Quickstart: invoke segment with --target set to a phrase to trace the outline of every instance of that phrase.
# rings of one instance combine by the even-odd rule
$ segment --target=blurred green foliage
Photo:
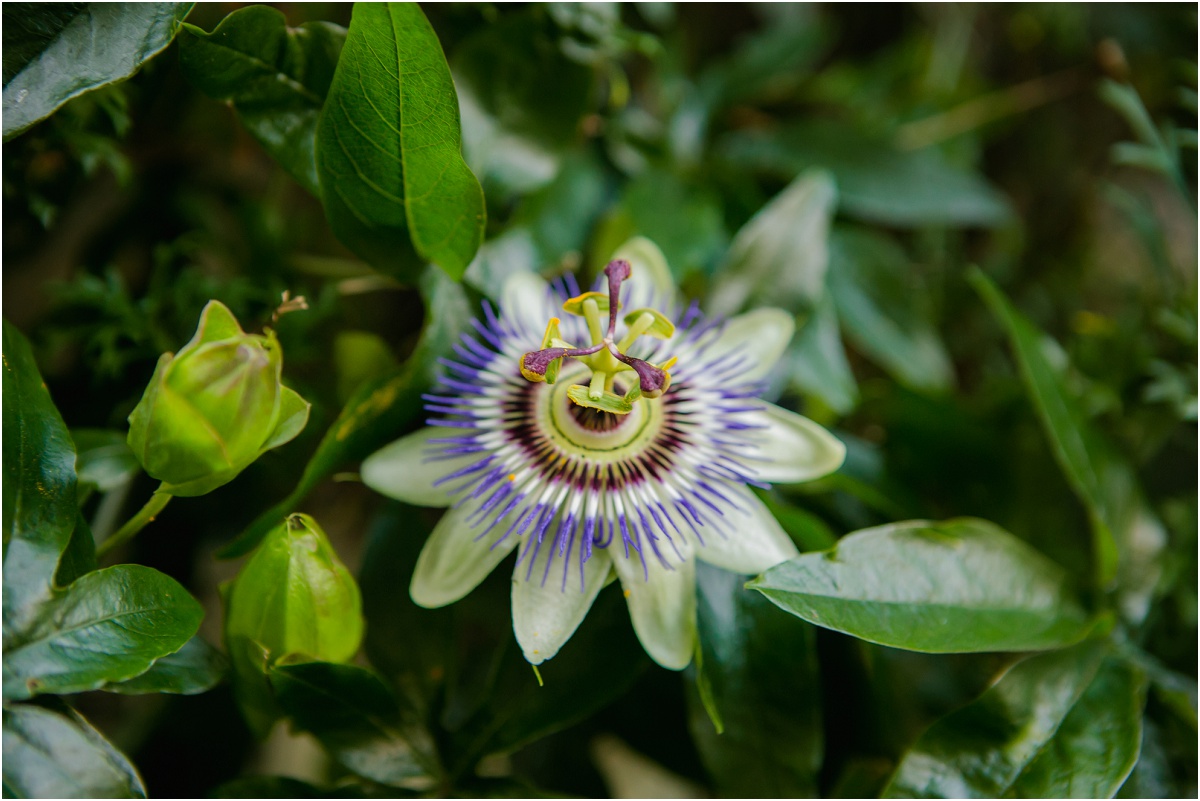
[[[613,734],[666,770],[676,787],[732,795],[998,794],[1187,796],[1196,794],[1197,535],[1196,8],[1152,5],[434,5],[397,11],[419,30],[419,53],[444,88],[452,75],[467,173],[425,219],[399,202],[365,217],[332,214],[321,136],[326,99],[363,103],[337,69],[366,69],[347,4],[158,6],[176,43],[134,54],[100,81],[21,134],[6,125],[23,76],[97,16],[83,2],[34,16],[30,4],[5,3],[4,71],[5,561],[5,792],[57,796],[78,785],[98,795],[606,795],[616,787],[601,735]],[[817,483],[771,489],[765,500],[804,552],[825,549],[850,532],[907,519],[983,518],[1012,533],[1003,549],[1054,562],[1054,591],[1101,618],[1092,641],[1019,661],[1015,653],[925,654],[878,645],[799,620],[715,570],[700,573],[701,656],[683,677],[648,666],[615,590],[606,590],[568,648],[543,667],[540,688],[510,634],[507,580],[495,576],[450,609],[418,610],[405,590],[417,552],[437,517],[375,497],[350,478],[362,457],[422,423],[420,395],[473,311],[515,271],[596,273],[620,243],[637,234],[658,242],[685,294],[724,314],[768,302],[796,315],[798,330],[769,395],[832,428],[849,447],[845,467]],[[201,501],[178,500],[118,555],[137,564],[96,570],[95,549],[155,488],[119,446],[160,354],[181,347],[209,299],[221,300],[249,333],[272,326],[286,355],[286,383],[314,405],[304,433]],[[296,731],[312,732],[329,759],[298,759],[294,738],[255,743],[222,677],[220,584],[240,567],[213,554],[244,555],[291,512],[311,513],[361,585],[367,666],[258,657],[259,696]],[[170,619],[171,647],[125,642],[46,690],[73,696],[28,699],[37,659],[16,658],[76,588],[113,583],[152,594],[169,585],[178,603],[143,613]],[[11,481],[35,481],[35,469],[65,488],[38,529],[10,514]],[[91,754],[91,762],[9,771],[14,749],[51,737]],[[36,465],[8,452],[13,430],[37,432],[45,458]],[[465,212],[468,232],[443,251],[421,236]],[[283,292],[307,298],[309,309],[272,319]],[[931,763],[970,777],[966,785],[930,784]],[[845,571],[869,567],[880,552],[849,547]],[[23,546],[34,570],[11,582]],[[851,619],[839,631],[882,640]],[[207,610],[198,625],[188,592]]]

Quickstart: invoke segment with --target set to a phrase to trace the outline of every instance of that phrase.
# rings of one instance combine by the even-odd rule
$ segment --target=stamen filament
[[[609,374],[599,371],[593,373],[590,381],[588,395],[593,400],[599,400],[603,395]]]
[[[646,331],[654,324],[655,320],[654,316],[647,312],[643,312],[633,323],[630,327],[626,335],[617,345],[618,351],[625,351],[632,345],[634,341]]]
[[[604,338],[602,332],[602,324],[598,305],[593,298],[588,298],[583,305],[583,309],[591,338],[593,343],[601,345]],[[610,317],[614,314],[610,309]]]

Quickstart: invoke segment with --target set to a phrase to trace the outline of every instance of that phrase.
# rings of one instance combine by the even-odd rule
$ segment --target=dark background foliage
[[[792,261],[759,269],[726,255],[742,227],[801,172],[822,168],[834,182],[827,299],[813,307],[800,292],[791,307],[805,322],[774,390],[849,443],[848,463],[837,476],[770,496],[784,524],[807,551],[855,529],[907,518],[977,516],[994,521],[1056,560],[1086,594],[1093,568],[1089,516],[1028,393],[1003,325],[967,274],[977,264],[1058,348],[1042,349],[1164,527],[1166,542],[1143,586],[1149,609],[1133,643],[1194,692],[1196,669],[1196,8],[1186,5],[649,5],[596,7],[452,4],[424,6],[457,81],[467,161],[486,191],[486,239],[464,282],[471,308],[513,269],[597,271],[614,246],[637,233],[658,241],[688,295],[719,298],[729,276],[749,275],[754,302],[787,296],[782,275],[826,244],[788,222],[775,227]],[[355,389],[407,362],[430,316],[413,275],[382,275],[336,240],[320,202],[256,141],[244,111],[210,97],[188,80],[177,41],[129,80],[89,92],[4,146],[4,316],[28,336],[51,395],[70,429],[124,429],[159,356],[189,339],[205,301],[223,300],[250,331],[267,323],[282,291],[307,296],[311,309],[279,320],[287,382],[314,405],[305,433],[203,500],[176,500],[121,556],[177,578],[206,606],[203,635],[220,642],[219,584],[239,567],[215,554],[297,486],[308,459]],[[495,796],[545,792],[590,796],[621,792],[618,776],[637,775],[628,747],[668,769],[683,792],[784,796],[875,794],[921,731],[979,694],[1013,658],[1003,655],[929,655],[884,648],[799,622],[754,595],[738,613],[754,624],[711,636],[756,659],[754,671],[712,678],[748,731],[763,731],[769,743],[716,740],[690,672],[684,678],[651,665],[636,644],[620,599],[607,591],[570,646],[542,669],[548,685],[539,691],[514,649],[503,570],[454,609],[419,615],[407,598],[408,570],[437,513],[399,508],[353,481],[354,453],[322,474],[297,508],[319,519],[364,590],[369,662],[419,709],[436,709],[446,792]],[[225,685],[195,697],[82,694],[72,701],[135,762],[154,796],[278,791],[273,785],[226,785],[239,777],[286,774],[330,788],[346,776],[311,744],[281,735],[256,744]],[[1197,782],[1195,708],[1149,692],[1141,759],[1124,793],[1194,796]],[[145,476],[82,507],[98,537],[111,532],[155,487]],[[276,4],[292,27],[315,20],[348,25],[349,4]],[[239,5],[198,4],[187,21],[209,32]],[[393,436],[420,424],[413,409],[391,420]],[[722,576],[701,574],[701,589],[723,598]]]

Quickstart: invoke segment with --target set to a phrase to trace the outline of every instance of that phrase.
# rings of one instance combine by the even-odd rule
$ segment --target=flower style
[[[665,668],[682,669],[691,661],[696,641],[695,558],[742,574],[757,574],[799,553],[763,503],[747,487],[812,480],[840,467],[845,446],[814,422],[758,398],[763,382],[793,335],[793,317],[778,309],[760,309],[723,321],[704,320],[694,303],[680,318],[649,308],[657,302],[672,312],[675,292],[663,256],[653,244],[643,238],[627,244],[605,270],[608,291],[581,293],[570,275],[553,287],[531,273],[514,276],[504,286],[498,314],[485,302],[483,320],[473,320],[478,337],[464,335],[435,394],[425,395],[429,426],[374,453],[362,466],[363,481],[380,493],[420,506],[450,506],[419,555],[409,590],[415,603],[436,608],[463,598],[515,548],[518,552],[512,586],[514,632],[527,660],[536,665],[554,656],[579,626],[599,592],[616,573],[626,596],[635,632],[649,655]]]

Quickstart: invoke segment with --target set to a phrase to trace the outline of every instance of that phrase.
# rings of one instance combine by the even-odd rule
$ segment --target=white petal
[[[551,301],[548,284],[537,274],[530,272],[513,274],[505,281],[501,298],[502,322],[520,332],[537,336],[539,341],[550,318],[563,316],[561,310],[556,309]]]
[[[784,352],[791,339],[795,329],[795,321],[791,315],[780,309],[767,307],[756,309],[729,319],[723,326],[716,341],[705,350],[700,358],[703,363],[712,363],[730,354],[737,354],[730,359],[746,359],[747,369],[738,375],[739,380],[757,381],[766,377]]]
[[[667,555],[673,569],[667,570],[652,553],[647,553],[648,579],[644,578],[642,557],[631,548],[627,559],[619,538],[614,540],[609,549],[617,549],[611,556],[625,594],[635,632],[647,653],[660,665],[671,670],[682,670],[692,660],[696,639],[695,564],[691,546],[680,537],[675,538],[685,558],[681,565],[670,544],[660,539],[660,551]],[[650,545],[643,539],[642,549],[650,552]]]
[[[431,439],[449,436],[447,429],[435,426],[428,426],[416,432],[393,442],[368,457],[361,465],[361,478],[366,485],[384,495],[413,505],[433,507],[449,506],[451,501],[448,490],[457,488],[470,479],[466,476],[435,485],[438,480],[479,461],[483,456],[477,453],[448,459],[429,457],[438,455],[438,444],[430,444]]]
[[[757,575],[776,565],[798,556],[799,551],[766,506],[754,494],[744,491],[736,493],[739,506],[746,510],[736,509],[726,511],[725,520],[733,526],[734,532],[727,532],[725,537],[711,527],[706,528],[703,546],[696,549],[696,557],[715,566],[737,573]]]
[[[456,508],[448,510],[429,537],[418,558],[410,586],[410,594],[414,602],[423,607],[436,608],[455,602],[469,593],[503,560],[521,539],[511,535],[498,545],[492,537],[474,541],[486,525],[470,526],[466,520],[477,505],[468,503]]]
[[[542,545],[532,569],[524,560],[514,568],[512,591],[512,611],[514,632],[527,661],[536,665],[555,656],[580,625],[601,589],[611,568],[611,560],[606,550],[594,550],[583,569],[585,585],[581,590],[578,560],[578,542],[565,561],[549,537]],[[554,558],[547,575],[546,564],[552,551]],[[567,565],[566,584],[563,583],[564,560]]]
[[[639,236],[628,240],[615,251],[612,258],[628,260],[632,268],[631,278],[628,282],[628,289],[623,291],[623,312],[646,307],[655,308],[665,312],[675,303],[677,290],[665,257],[657,245],[649,239]]]
[[[836,471],[844,462],[845,448],[843,443],[816,423],[798,414],[764,402],[762,411],[748,413],[746,421],[764,427],[754,430],[758,449],[756,454],[746,460],[755,478],[772,483],[794,483],[812,480]]]

